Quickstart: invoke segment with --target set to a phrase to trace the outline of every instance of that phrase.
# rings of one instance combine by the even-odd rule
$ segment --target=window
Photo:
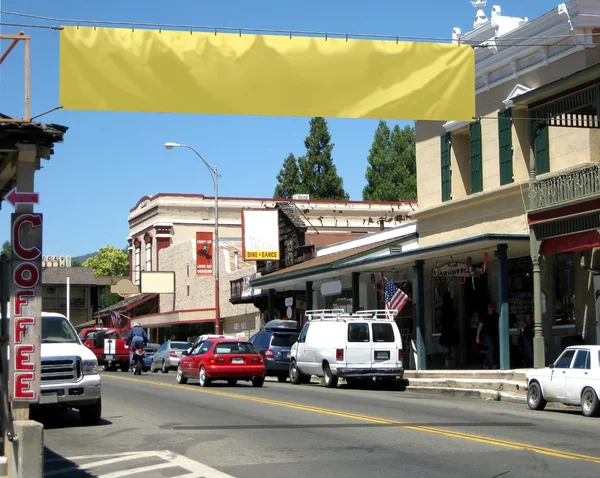
[[[443,202],[451,200],[451,164],[450,143],[451,133],[447,133],[441,136],[441,182],[442,200]]]
[[[394,331],[392,325],[388,323],[372,323],[373,342],[380,342],[391,343],[395,342]]]
[[[576,320],[575,311],[575,270],[576,262],[574,259],[574,253],[557,254],[553,258],[554,263],[555,285],[556,309],[555,319],[556,321],[554,325],[568,325],[575,324]]]
[[[251,343],[239,342],[224,342],[216,344],[214,352],[216,354],[258,354],[258,352],[255,348]]]
[[[506,109],[498,113],[499,156],[500,168],[500,185],[510,184],[514,181],[513,174],[513,155],[512,132],[512,126],[511,109]]]
[[[191,295],[190,294],[190,287],[191,286],[187,285],[187,296]]]
[[[549,128],[547,124],[539,125],[535,133],[534,148],[535,154],[537,174],[542,174],[550,172],[549,143]]]
[[[271,342],[271,346],[276,347],[290,347],[296,342],[298,338],[298,334],[274,334]]]
[[[324,309],[341,309],[350,314],[353,310],[352,291],[351,289],[343,289],[340,294],[331,296],[326,296]]]
[[[301,332],[299,336],[298,341],[300,343],[304,343],[306,340],[307,335],[310,324],[311,323],[306,323]]]
[[[195,352],[192,353],[195,355],[199,355],[207,353],[209,351],[213,344],[213,342],[209,340],[199,343]]]
[[[361,342],[359,343],[369,342],[370,338],[369,327],[367,323],[349,323],[348,326],[348,342],[352,342],[354,343]]]
[[[145,243],[145,271],[151,271],[152,269],[152,262],[151,258],[152,254],[152,244],[150,241]]]
[[[587,350],[578,350],[573,363],[573,369],[590,369],[590,352]]]
[[[171,349],[176,350],[186,350],[193,344],[182,342],[171,342]]]
[[[471,194],[481,192],[483,189],[482,160],[481,123],[482,122],[478,121],[470,124],[470,154],[471,186],[470,190]]]
[[[570,368],[570,365],[574,355],[575,355],[575,350],[568,350],[563,353],[555,363],[555,368],[561,369],[565,369]]]
[[[135,251],[134,276],[134,284],[139,286],[140,280],[141,257],[141,251],[139,245],[136,245]]]
[[[42,319],[42,334],[41,341],[43,343],[78,343],[79,341],[77,334],[68,320],[60,316],[47,316]]]

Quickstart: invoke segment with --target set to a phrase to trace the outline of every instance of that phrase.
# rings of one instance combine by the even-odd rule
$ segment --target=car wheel
[[[227,380],[229,386],[235,386],[237,383],[237,379],[231,379]]]
[[[205,387],[210,386],[211,382],[211,379],[206,376],[206,371],[204,367],[201,367],[201,368],[199,372],[199,383],[201,387]]]
[[[181,384],[185,384],[187,383],[187,379],[184,375],[181,366],[178,366],[176,378],[177,383]]]
[[[168,373],[169,371],[168,367],[166,365],[166,361],[163,360],[161,370],[162,373]]]
[[[156,373],[159,371],[155,368],[154,363],[155,362],[151,362],[150,369],[150,370],[152,373]]]
[[[101,399],[100,397],[95,404],[83,406],[79,408],[80,419],[82,426],[89,426],[98,425],[101,419],[102,408]]]
[[[583,415],[587,417],[597,417],[600,413],[600,404],[597,396],[594,390],[588,387],[583,390],[581,398],[581,403]]]
[[[280,383],[283,383],[287,381],[287,376],[283,375],[279,375],[277,378]]]
[[[541,388],[538,382],[532,382],[529,386],[527,397],[527,402],[530,409],[535,410],[543,410],[547,403],[543,396]]]
[[[252,380],[252,385],[255,387],[262,387],[264,383],[265,380],[264,377],[253,377]]]
[[[325,387],[330,388],[336,388],[338,383],[338,377],[333,375],[330,368],[328,363],[323,364],[324,377],[324,381]]]
[[[297,385],[301,383],[302,383],[302,379],[301,374],[299,370],[295,361],[290,362],[289,377],[292,384]]]

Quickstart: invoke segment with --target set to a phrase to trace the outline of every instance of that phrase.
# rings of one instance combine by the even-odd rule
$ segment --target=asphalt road
[[[217,384],[209,388],[200,388],[195,381],[180,386],[176,384],[175,373],[134,376],[130,373],[106,372],[103,376],[103,424],[95,427],[80,427],[77,411],[45,417],[46,476],[115,478],[121,476],[209,478],[332,477],[356,478],[395,477],[600,477],[600,419],[584,418],[581,413],[562,410],[530,411],[526,405],[422,395],[389,390],[326,389],[316,384],[296,386],[269,381],[260,389],[242,383],[234,387]]]

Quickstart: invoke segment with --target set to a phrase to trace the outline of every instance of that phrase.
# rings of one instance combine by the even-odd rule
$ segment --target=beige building
[[[174,335],[181,339],[212,331],[214,326],[215,308],[213,276],[196,275],[196,232],[214,232],[214,198],[201,195],[160,193],[154,196],[142,198],[131,210],[129,214],[131,281],[138,285],[143,271],[173,271],[175,275],[175,294],[161,294],[153,313],[138,314],[127,308],[127,317],[133,317],[153,333],[153,340],[161,341]],[[260,327],[261,313],[252,303],[231,303],[230,282],[253,275],[257,271],[255,261],[242,261],[242,209],[283,208],[306,228],[306,243],[312,249],[402,224],[416,207],[414,202],[387,203],[350,201],[327,201],[304,199],[282,200],[255,198],[226,198],[219,198],[220,306],[222,331],[248,337]],[[154,294],[141,294],[127,299],[128,304],[151,303],[155,298]]]

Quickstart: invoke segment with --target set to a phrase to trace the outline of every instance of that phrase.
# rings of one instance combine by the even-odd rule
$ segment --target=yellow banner
[[[470,46],[450,44],[300,37],[194,32],[82,27],[67,26],[60,32],[60,103],[68,110],[83,110],[285,116],[470,121],[475,114],[475,72],[474,51]]]

